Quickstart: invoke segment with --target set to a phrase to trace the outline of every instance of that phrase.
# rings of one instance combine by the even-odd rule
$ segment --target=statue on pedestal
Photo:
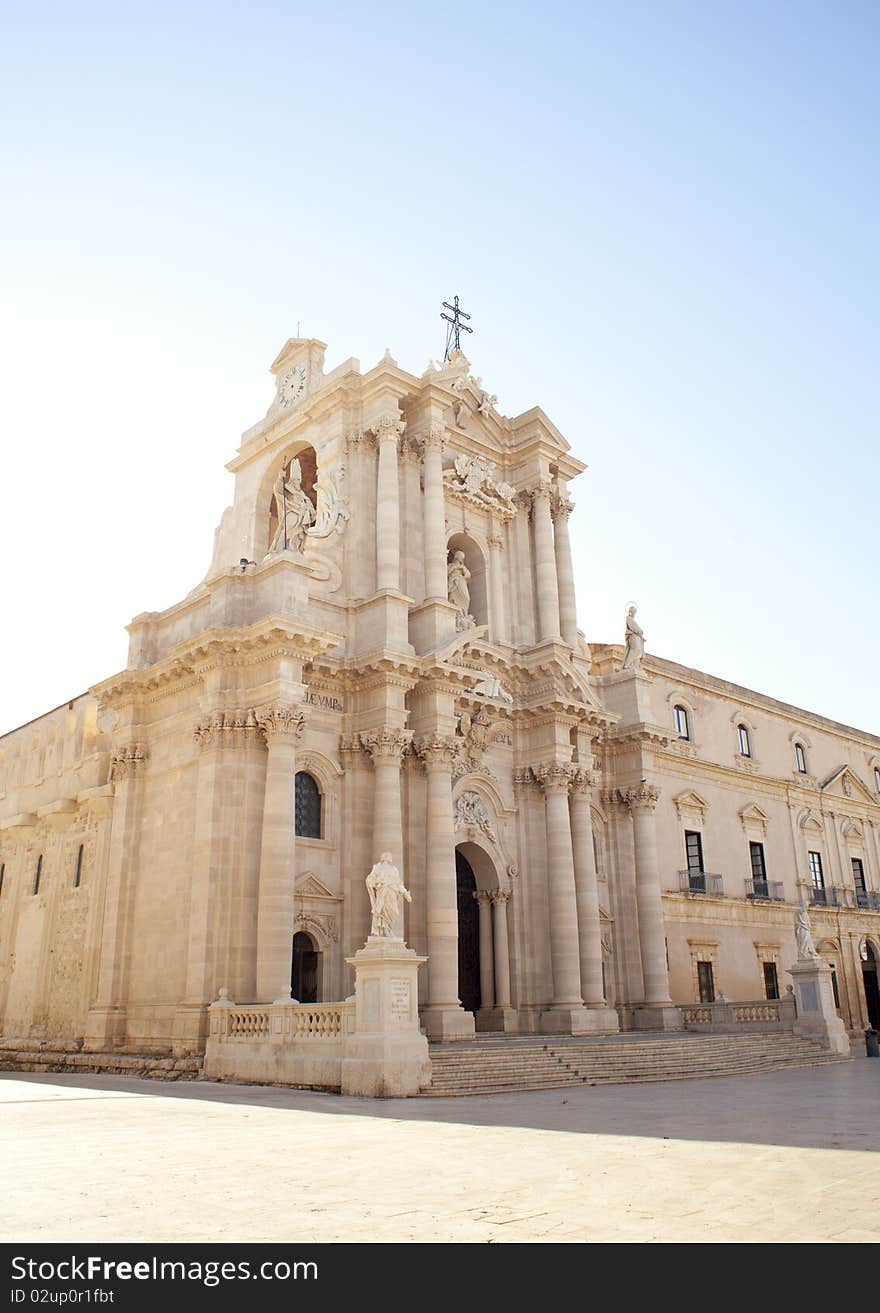
[[[808,912],[806,904],[802,903],[797,909],[795,917],[795,929],[798,961],[811,961],[819,959],[819,955],[814,946]]]
[[[273,493],[275,500],[278,525],[270,548],[271,552],[292,549],[300,553],[304,550],[308,528],[316,521],[315,509],[301,485],[302,474],[299,460],[294,458],[291,463],[288,478],[285,479],[283,467],[274,486]]]
[[[382,852],[365,880],[370,900],[372,917],[370,934],[374,937],[390,938],[395,937],[394,931],[400,908],[401,897],[411,904],[411,894],[404,886],[398,870],[394,865],[391,852]]]
[[[644,632],[635,620],[636,606],[631,604],[627,612],[626,623],[625,652],[621,670],[636,669],[640,667],[645,650]]]

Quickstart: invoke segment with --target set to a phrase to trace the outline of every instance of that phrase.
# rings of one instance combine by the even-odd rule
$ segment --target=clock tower
[[[271,372],[276,376],[276,396],[273,405],[282,411],[292,409],[319,387],[323,379],[323,364],[326,344],[315,339],[289,339],[271,366]]]

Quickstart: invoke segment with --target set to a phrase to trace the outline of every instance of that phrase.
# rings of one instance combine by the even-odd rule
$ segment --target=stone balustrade
[[[794,998],[790,995],[778,1000],[758,1000],[738,1002],[717,1002],[682,1006],[681,1011],[685,1030],[728,1033],[745,1029],[762,1030],[792,1031],[796,1018],[796,1008]]]
[[[237,1005],[224,998],[212,1004],[204,1067],[205,1075],[216,1080],[250,1080],[256,1083],[272,1083],[324,1089],[340,1089],[345,1039],[353,1034],[355,1027],[355,1002],[308,1004],[286,1003],[259,1005]]]

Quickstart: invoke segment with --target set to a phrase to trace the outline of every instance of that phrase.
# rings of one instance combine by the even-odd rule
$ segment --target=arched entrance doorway
[[[474,897],[477,887],[476,877],[469,862],[458,848],[455,853],[458,902],[459,999],[464,1010],[476,1013],[481,1006],[479,925],[477,901]]]
[[[875,1029],[880,1029],[880,986],[878,986],[878,964],[876,951],[870,941],[865,940],[861,951],[862,963],[862,974],[868,1019],[871,1026]]]
[[[291,991],[292,997],[302,1003],[315,1003],[319,1001],[319,954],[310,935],[300,930],[293,937],[291,983]]]

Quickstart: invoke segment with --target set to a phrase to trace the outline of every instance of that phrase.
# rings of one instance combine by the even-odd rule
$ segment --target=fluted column
[[[659,796],[659,789],[652,785],[643,784],[636,788],[627,790],[624,796],[633,817],[634,850],[640,949],[645,991],[645,1003],[650,1006],[668,1006],[671,1002],[669,989],[659,861],[654,812]]]
[[[577,621],[573,567],[568,526],[568,518],[574,506],[561,486],[552,497],[552,512],[555,531],[554,543],[559,602],[559,619],[562,636],[566,642],[574,647],[577,643]]]
[[[360,744],[371,756],[374,770],[373,837],[373,862],[377,861],[382,852],[389,851],[406,884],[404,843],[402,829],[401,784],[401,764],[403,754],[411,739],[411,734],[407,731],[384,728],[379,730],[363,732],[359,735]],[[396,937],[404,938],[403,907],[401,903],[394,931]]]
[[[568,802],[569,784],[572,768],[566,763],[550,762],[534,768],[534,773],[544,790],[546,818],[550,930],[553,987],[553,1008],[569,1009],[582,1007],[580,979],[580,959],[573,855]]]
[[[532,493],[532,508],[538,611],[538,641],[550,640],[560,637],[559,597],[551,511],[552,486],[549,480],[542,480]]]
[[[489,575],[491,606],[491,620],[492,624],[490,636],[493,640],[500,642],[508,641],[504,575],[503,540],[501,527],[493,522],[488,539],[489,552]]]
[[[376,535],[377,589],[400,589],[400,508],[398,454],[398,441],[405,428],[405,422],[387,414],[381,418],[375,427],[378,449]]]
[[[472,895],[478,904],[479,914],[479,945],[481,1008],[486,1009],[494,1007],[495,999],[494,967],[492,924],[492,894],[486,890],[478,890]]]
[[[572,778],[570,812],[575,879],[578,931],[580,954],[581,987],[586,1007],[605,1007],[602,973],[602,949],[597,876],[592,836],[592,825],[590,809],[590,791],[593,781],[589,772],[577,769]]]
[[[304,727],[304,714],[297,708],[279,706],[257,710],[256,719],[265,736],[267,748],[267,759],[262,827],[257,920],[257,960],[256,981],[258,1002],[289,1002],[291,995],[292,943],[294,932],[295,861],[296,857],[295,804],[296,746]]]
[[[423,1017],[429,1038],[439,1039],[460,1037],[475,1032],[472,1013],[465,1013],[460,1004],[458,976],[458,899],[455,860],[455,839],[452,800],[452,772],[457,750],[455,739],[438,734],[431,734],[418,739],[414,746],[424,765],[427,777],[426,852],[426,918],[428,965],[428,1003]]]
[[[496,890],[491,893],[493,920],[493,937],[495,980],[495,1004],[499,1007],[509,1007],[511,1002],[509,949],[508,940],[507,907],[510,895],[508,891]]]
[[[439,426],[432,426],[423,441],[424,457],[424,505],[425,589],[427,598],[448,600],[445,507],[442,470],[442,455],[445,431]]]

